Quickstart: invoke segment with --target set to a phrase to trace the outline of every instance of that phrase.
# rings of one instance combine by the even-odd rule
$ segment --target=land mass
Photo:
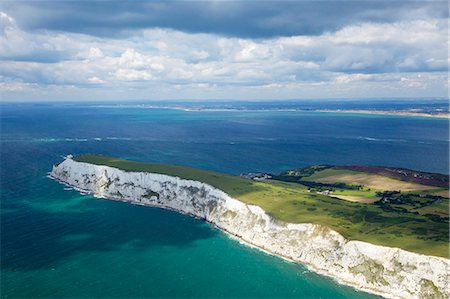
[[[181,166],[130,161],[99,155],[81,155],[74,158],[76,161],[114,167],[128,171],[138,171],[163,174],[206,183],[245,203],[259,206],[276,219],[291,223],[313,223],[325,225],[337,231],[347,238],[385,246],[397,247],[413,252],[449,258],[449,240],[448,229],[449,221],[448,176],[401,169],[396,173],[393,168],[372,168],[361,166],[313,166],[287,171],[277,175],[271,175],[272,179],[260,180],[253,180],[240,177]],[[407,171],[411,176],[403,176],[401,181],[395,176],[402,171]],[[369,199],[374,204],[367,204],[351,198]],[[338,200],[346,196],[350,196],[348,200]],[[423,178],[420,184],[417,178]]]
[[[171,109],[194,112],[206,111],[211,112],[227,111],[226,112],[238,111],[285,112],[322,112],[341,113],[370,114],[423,117],[442,118],[450,118],[450,115],[447,101],[440,101],[432,103],[428,102],[425,104],[421,102],[411,101],[403,101],[395,102],[390,105],[375,105],[369,109],[367,105],[363,105],[359,101],[330,101],[314,104],[309,101],[304,102],[300,101],[291,101],[281,102],[277,101],[276,103],[270,102],[260,102],[256,103],[248,102],[224,102],[202,103],[173,102],[171,103],[146,103],[106,105],[100,105],[100,107],[125,108]]]
[[[401,110],[387,110],[355,109],[319,109],[315,111],[323,112],[346,113],[364,114],[385,115],[411,116],[427,117],[440,118],[450,118],[450,114],[447,112],[432,112],[434,113],[417,111]]]
[[[99,197],[127,201],[138,204],[167,208],[198,217],[214,224],[219,228],[252,245],[276,255],[306,264],[319,273],[333,277],[343,283],[371,292],[391,297],[414,298],[447,298],[450,294],[448,282],[450,263],[448,259],[448,198],[438,195],[443,192],[448,194],[448,188],[441,186],[445,176],[408,170],[412,177],[425,179],[427,185],[406,179],[402,180],[379,174],[380,169],[370,172],[359,169],[322,165],[290,170],[277,175],[263,174],[242,175],[246,178],[180,166],[135,162],[97,155],[82,155],[74,158],[69,157],[52,169],[51,176],[74,187],[93,193]],[[354,200],[356,198],[372,198],[370,202]],[[395,173],[406,170],[390,168]]]

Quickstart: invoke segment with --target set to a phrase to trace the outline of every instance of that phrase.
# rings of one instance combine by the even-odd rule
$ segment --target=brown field
[[[345,200],[352,202],[367,203],[373,203],[379,200],[379,198],[369,198],[360,196],[342,195],[338,195],[332,194],[329,196]]]
[[[431,186],[422,185],[410,182],[406,182],[393,179],[381,176],[369,174],[361,173],[350,174],[348,173],[344,173],[342,174],[337,174],[316,179],[314,181],[322,183],[334,183],[338,182],[355,185],[363,185],[372,188],[380,190],[391,190],[412,191],[427,190],[435,188]]]
[[[449,176],[444,174],[434,173],[430,173],[418,171],[402,168],[394,168],[379,166],[357,165],[350,165],[346,166],[338,166],[334,168],[339,169],[349,170],[367,173],[384,176],[403,181],[417,183],[423,185],[441,187],[447,188],[449,185]]]
[[[432,194],[435,195],[441,196],[443,197],[450,198],[449,190],[444,190],[440,191]]]

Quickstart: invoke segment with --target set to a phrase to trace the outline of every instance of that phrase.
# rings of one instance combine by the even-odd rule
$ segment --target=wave
[[[53,138],[47,137],[46,138],[42,138],[20,139],[10,139],[12,138],[1,139],[0,142],[4,143],[15,142],[21,142],[42,143],[47,143],[68,142],[90,142],[94,141],[96,142],[108,140],[122,140],[126,141],[137,140],[142,140],[140,139],[136,139],[124,137],[109,137],[103,138],[99,137],[87,138]]]
[[[139,139],[134,139],[126,137],[106,137],[107,140],[124,140],[126,141],[137,140]]]
[[[365,136],[357,136],[356,138],[352,138],[352,139],[363,140],[377,142],[406,142],[406,140],[402,139],[389,139],[377,138]]]
[[[41,142],[45,143],[56,142],[86,142],[90,140],[87,138],[34,138],[29,141],[34,142]]]

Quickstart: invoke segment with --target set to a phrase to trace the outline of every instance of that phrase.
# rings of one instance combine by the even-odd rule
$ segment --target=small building
[[[326,190],[322,191],[318,191],[315,193],[325,195],[329,195],[334,191],[329,190]]]
[[[257,181],[261,181],[272,178],[273,177],[269,174],[265,173],[243,173],[239,175],[241,176],[240,177],[248,179],[251,179]]]

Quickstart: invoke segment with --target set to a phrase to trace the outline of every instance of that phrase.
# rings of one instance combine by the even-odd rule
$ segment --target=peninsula
[[[389,297],[404,298],[446,298],[450,297],[449,274],[450,262],[448,258],[448,176],[399,168],[352,166],[345,167],[322,165],[290,170],[279,174],[245,174],[241,177],[179,166],[137,162],[96,155],[81,155],[76,157],[69,156],[63,161],[52,168],[51,176],[64,183],[99,197],[170,209],[206,220],[222,230],[252,245],[268,252],[308,266],[314,271],[334,278],[338,281],[365,291]]]

